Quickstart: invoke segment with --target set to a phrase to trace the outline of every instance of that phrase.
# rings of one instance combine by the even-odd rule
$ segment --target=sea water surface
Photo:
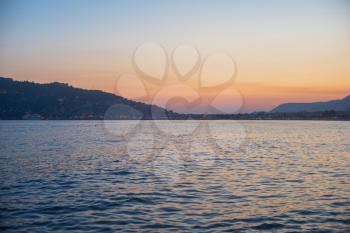
[[[346,232],[350,231],[350,122],[298,121],[108,121],[0,121],[0,231],[5,232],[85,231],[98,232],[165,232],[169,231],[192,232]]]

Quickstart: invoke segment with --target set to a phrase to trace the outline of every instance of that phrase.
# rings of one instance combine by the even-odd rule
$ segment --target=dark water
[[[220,232],[224,231],[275,232],[346,232],[350,230],[350,122],[266,121],[245,121],[241,122],[227,121],[203,122],[191,121],[172,123],[165,121],[156,122],[118,121],[113,122],[93,121],[0,121],[0,230],[13,232],[26,231],[62,231],[129,231],[162,232],[171,231]]]

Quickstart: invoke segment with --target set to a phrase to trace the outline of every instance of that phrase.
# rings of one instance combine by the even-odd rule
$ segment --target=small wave
[[[350,201],[345,201],[343,202],[335,202],[331,203],[332,206],[339,207],[350,206]]]
[[[132,197],[131,197],[125,201],[127,202],[125,203],[134,203],[147,204],[151,205],[156,203],[149,198]]]
[[[284,224],[276,223],[264,223],[256,226],[251,227],[254,229],[261,230],[269,230],[273,229],[282,228],[286,226]]]

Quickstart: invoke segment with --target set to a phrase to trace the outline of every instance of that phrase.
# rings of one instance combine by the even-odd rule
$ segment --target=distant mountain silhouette
[[[279,112],[281,113],[296,112],[311,112],[332,111],[330,110],[339,111],[350,111],[350,96],[348,96],[340,100],[334,100],[326,102],[303,103],[290,103],[282,104],[277,107],[270,112],[276,113]]]
[[[0,77],[0,119],[93,119],[133,119],[137,118],[148,119],[160,119],[168,115],[175,118],[177,114],[159,107],[138,102],[126,99],[116,95],[96,90],[86,90],[69,86],[69,85],[56,82],[47,84],[41,84],[25,81],[17,81],[7,78]]]
[[[240,114],[179,114],[160,107],[130,100],[113,94],[95,90],[87,90],[73,87],[66,84],[56,82],[47,84],[41,84],[25,81],[17,81],[7,78],[0,78],[0,120],[24,119],[31,120],[51,119],[55,120],[95,119],[100,120],[105,119],[109,120],[130,119],[175,119],[218,120],[226,119],[237,120],[350,120],[350,96],[340,100],[325,102],[301,104],[282,104],[270,112],[261,112]]]

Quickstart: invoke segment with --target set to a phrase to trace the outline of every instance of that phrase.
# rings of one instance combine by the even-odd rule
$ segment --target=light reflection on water
[[[194,231],[201,232],[242,230],[257,231],[263,230],[285,232],[293,231],[328,230],[347,231],[350,226],[350,122],[278,121],[217,121],[207,122],[210,126],[197,129],[190,135],[166,137],[155,128],[154,122],[144,121],[128,136],[120,136],[105,128],[106,124],[101,121],[0,121],[0,173],[1,177],[0,204],[0,229],[11,231],[87,231],[119,230],[140,231]],[[128,121],[112,121],[113,131],[133,123]],[[193,121],[188,121],[176,125],[176,131],[190,127]],[[163,122],[157,122],[164,128],[173,126]],[[241,132],[236,135],[231,132]]]

